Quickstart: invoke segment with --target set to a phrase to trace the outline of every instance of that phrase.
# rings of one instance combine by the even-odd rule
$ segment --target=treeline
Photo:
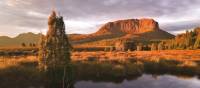
[[[198,27],[191,31],[186,31],[186,33],[181,34],[177,35],[174,39],[163,41],[158,44],[158,50],[159,48],[166,49],[182,49],[180,50],[189,49],[200,49],[200,28]]]
[[[26,44],[27,43],[21,43],[21,46],[24,47],[36,47],[38,45],[34,43],[30,43]]]
[[[158,43],[152,43],[148,45],[148,50],[174,50],[172,49],[179,50],[184,50],[186,49],[191,50],[196,49],[200,49],[200,27],[196,27],[198,28],[193,29],[195,30],[189,31],[187,29],[186,33],[183,33],[178,35],[173,39],[168,40],[164,40]],[[141,44],[140,44],[137,45],[137,49],[138,51],[142,50],[146,50],[142,48],[145,46]]]
[[[37,55],[38,53],[38,48],[32,47],[28,47],[24,48],[10,48],[0,49],[0,56],[19,56],[32,55]]]

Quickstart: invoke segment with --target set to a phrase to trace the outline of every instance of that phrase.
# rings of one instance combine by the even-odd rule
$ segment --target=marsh
[[[92,60],[76,61],[72,61],[69,66],[67,76],[69,76],[71,85],[75,88],[131,88],[135,87],[140,88],[169,88],[169,87],[174,88],[200,88],[200,81],[199,77],[200,71],[198,62],[194,62],[197,64],[194,66],[183,66],[181,62],[173,60],[167,60],[163,59],[158,62],[152,61],[137,60],[117,61],[98,61]],[[43,88],[46,82],[44,78],[44,73],[40,72],[37,67],[38,65],[38,56],[22,56],[20,57],[1,57],[0,61],[1,65],[0,74],[1,87],[6,88],[27,88],[31,87],[36,88]]]

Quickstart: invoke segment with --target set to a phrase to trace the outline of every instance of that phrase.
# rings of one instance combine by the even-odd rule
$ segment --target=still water
[[[66,82],[72,86],[66,88],[200,88],[200,63],[195,67],[178,67],[181,63],[174,61],[162,60],[156,63],[154,62],[130,61],[124,62],[115,62],[117,61],[111,62],[112,61],[106,62],[87,61],[79,62],[72,62],[67,69],[66,75],[69,80]],[[59,87],[43,87],[46,83],[46,79],[43,79],[43,73],[40,73],[37,68],[37,57],[31,56],[27,57],[14,57],[0,58],[0,88],[61,88]],[[49,81],[54,81],[53,79]]]
[[[156,76],[144,74],[140,77],[134,80],[125,80],[120,83],[108,82],[100,82],[86,81],[79,81],[75,83],[75,88],[200,88],[200,80],[196,77],[190,77],[192,78],[184,77],[180,77],[169,75]]]

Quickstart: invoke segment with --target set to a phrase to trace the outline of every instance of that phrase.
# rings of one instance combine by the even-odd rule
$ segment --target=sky
[[[30,32],[38,33],[43,32],[44,34],[47,30],[47,21],[48,17],[52,10],[56,10],[59,14],[64,17],[66,28],[66,33],[81,33],[86,34],[96,32],[101,26],[107,22],[124,19],[133,19],[148,18],[152,18],[158,22],[159,22],[161,29],[174,34],[182,33],[200,25],[200,0],[0,0],[0,36],[8,36],[12,37],[16,36],[21,33]]]

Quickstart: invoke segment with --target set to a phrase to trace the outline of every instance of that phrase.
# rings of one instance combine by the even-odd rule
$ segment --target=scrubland
[[[73,71],[72,71],[71,75],[74,81],[86,80],[97,81],[107,81],[119,83],[123,81],[124,79],[131,80],[135,79],[139,77],[143,74],[161,75],[166,74],[181,76],[193,77],[194,76],[200,77],[200,50],[171,50],[169,51],[146,51],[124,52],[72,52],[72,62],[70,63]],[[2,81],[0,84],[2,88],[40,88],[45,84],[45,80],[43,79],[44,73],[39,71],[38,66],[38,60],[37,56],[32,56],[27,56],[0,56],[0,81]]]
[[[160,51],[135,51],[119,52],[105,52],[101,51],[95,52],[73,52],[72,55],[73,60],[82,60],[93,59],[101,61],[102,60],[120,60],[125,61],[129,59],[133,59],[150,60],[148,61],[154,60],[165,59],[170,60],[187,61],[199,61],[200,59],[200,50],[164,50]]]

